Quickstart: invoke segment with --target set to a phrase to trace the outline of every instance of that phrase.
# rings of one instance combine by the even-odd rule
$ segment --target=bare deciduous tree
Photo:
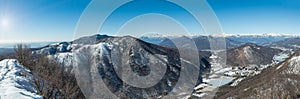
[[[39,94],[48,99],[49,98],[73,98],[80,99],[85,98],[78,85],[75,76],[70,71],[66,70],[57,62],[53,60],[48,59],[45,55],[33,55],[31,51],[29,46],[20,44],[19,44],[14,47],[14,51],[16,52],[17,56],[17,58],[21,64],[28,68],[34,73],[33,82],[36,86],[38,93]]]

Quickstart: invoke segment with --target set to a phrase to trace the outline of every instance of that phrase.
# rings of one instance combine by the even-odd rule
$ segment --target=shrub
[[[18,45],[14,47],[14,49],[17,55],[17,58],[21,64],[28,68],[32,71],[34,76],[33,79],[33,83],[35,84],[38,91],[38,94],[42,95],[45,98],[73,98],[80,99],[85,98],[80,89],[78,85],[74,74],[72,74],[70,70],[66,70],[57,62],[53,60],[48,59],[45,55],[38,55],[40,54],[34,55],[32,54],[29,46],[20,44],[18,44]]]

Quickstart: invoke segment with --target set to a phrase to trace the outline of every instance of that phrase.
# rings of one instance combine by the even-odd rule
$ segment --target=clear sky
[[[300,0],[208,0],[216,14],[220,22],[225,33],[245,33],[249,34],[254,33],[268,33],[272,32],[286,34],[286,33],[291,34],[300,34]]]
[[[0,0],[0,43],[7,42],[24,42],[47,41],[59,41],[72,40],[77,21],[87,5],[89,4],[90,0]],[[225,33],[234,34],[254,34],[270,33],[295,34],[300,33],[300,5],[300,0],[208,0],[208,1],[218,18]],[[171,13],[182,12],[182,9],[172,9]],[[152,7],[145,3],[144,2],[144,7]],[[124,11],[123,14],[132,13],[129,11]],[[121,20],[125,16],[119,16]],[[151,21],[153,25],[155,21]],[[148,25],[140,25],[144,27]],[[130,22],[133,23],[140,23],[138,22]],[[154,15],[153,17],[158,17]],[[157,19],[158,21],[162,19]]]
[[[48,41],[55,41],[72,40],[73,36],[74,29],[79,18],[82,12],[87,5],[91,1],[87,0],[0,0],[0,19],[1,23],[0,32],[0,42],[25,42]]]

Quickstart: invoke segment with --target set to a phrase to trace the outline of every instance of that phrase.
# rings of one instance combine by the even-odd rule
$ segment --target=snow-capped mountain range
[[[33,54],[47,54],[49,59],[55,60],[61,63],[63,66],[73,68],[73,72],[77,73],[84,70],[87,64],[94,66],[99,69],[99,75],[104,81],[104,82],[117,96],[131,98],[140,98],[151,97],[155,98],[164,96],[163,92],[164,93],[171,91],[175,86],[178,80],[181,69],[180,68],[184,65],[186,69],[190,70],[189,72],[191,73],[196,70],[201,75],[203,70],[209,68],[208,58],[210,53],[204,52],[199,52],[199,61],[199,65],[194,65],[197,64],[182,56],[180,56],[178,50],[176,49],[169,48],[156,45],[128,36],[120,37],[110,37],[108,36],[100,39],[96,39],[101,35],[95,35],[88,37],[84,37],[84,41],[89,41],[84,43],[81,37],[80,40],[76,40],[72,42],[66,42],[54,44],[49,45],[41,48],[33,49]],[[151,87],[147,88],[139,88],[133,87],[122,80],[119,76],[119,72],[113,71],[127,65],[130,67],[136,75],[144,76],[151,75],[164,75],[161,80]],[[194,84],[203,82],[201,76],[191,76],[189,77],[185,77],[186,81],[193,81]],[[158,66],[165,67],[166,71],[162,74],[151,74],[151,72],[156,71],[165,70],[162,68],[157,70],[151,66]],[[83,94],[91,94],[89,93],[84,93],[85,92],[94,92],[90,90],[97,90],[92,88],[83,91]],[[83,85],[93,85],[91,84],[85,84],[79,82],[79,84]],[[90,63],[91,61],[86,60],[93,60],[97,63]],[[191,88],[190,91],[194,91]],[[184,96],[190,96],[188,94]],[[90,78],[88,77],[82,77],[85,78]],[[203,69],[201,71],[198,69]],[[91,78],[90,80],[95,80]],[[80,71],[76,71],[79,69]]]
[[[198,55],[194,54],[190,55],[187,52],[191,51],[185,42],[178,43],[176,44],[185,49],[180,51],[186,52],[186,55],[200,57],[199,65],[195,65],[197,62],[190,61],[187,57],[180,58],[179,50],[174,47],[174,43],[170,39],[163,37],[144,37],[140,39],[128,36],[116,37],[96,34],[98,35],[95,35],[79,38],[73,41],[56,43],[37,48],[32,48],[32,53],[47,55],[49,59],[57,60],[63,66],[73,70],[72,73],[76,73],[80,67],[88,65],[94,66],[98,68],[99,75],[112,92],[114,92],[117,96],[127,98],[145,98],[147,97],[156,98],[164,96],[164,93],[169,92],[174,88],[178,80],[182,64],[186,66],[196,67],[202,70],[198,73],[202,75],[197,78],[189,77],[185,78],[186,81],[196,81],[199,85],[195,88],[192,96],[200,97],[205,96],[207,90],[211,90],[224,85],[235,86],[239,86],[239,84],[249,77],[254,77],[262,72],[266,69],[273,68],[273,65],[283,61],[296,50],[300,44],[300,41],[297,36],[285,35],[264,34],[262,35],[228,35],[224,37],[227,47],[227,66],[216,66],[221,64],[217,64],[214,60],[219,57],[212,55],[216,52],[211,52],[209,41],[207,36],[193,36],[173,37],[172,40],[190,40],[195,42],[197,49]],[[146,89],[141,89],[133,87],[125,83],[119,76],[118,72],[114,71],[115,68],[120,68],[123,64],[128,64],[135,74],[142,76],[150,75],[149,74],[151,70],[150,66],[160,66],[167,67],[165,76],[153,87]],[[39,95],[35,95],[34,86],[33,84],[32,89],[26,89],[31,96],[39,98]],[[84,92],[92,92],[96,90],[92,88],[90,89],[84,89]],[[79,82],[83,85],[92,85],[91,83]],[[90,60],[94,60],[94,64],[90,64]],[[221,67],[225,67],[216,69],[214,66]],[[30,78],[23,78],[29,81],[30,84]],[[17,61],[15,60],[2,60],[5,61]],[[83,93],[87,96],[91,93]],[[156,41],[155,45],[150,43]],[[216,70],[213,72],[208,72],[211,70]],[[188,97],[191,95],[181,95]],[[18,76],[18,75],[9,76],[9,77]],[[16,69],[20,67],[12,67]],[[3,66],[8,66],[3,63]],[[11,62],[16,64],[18,62]],[[83,71],[85,68],[81,68]],[[26,71],[30,74],[30,71]]]
[[[255,34],[249,35],[243,34],[245,35],[226,35],[223,37],[218,37],[224,39],[226,46],[227,49],[239,47],[240,46],[247,43],[252,43],[265,46],[268,45],[276,46],[278,41],[278,45],[281,41],[287,40],[289,42],[285,42],[288,43],[299,37],[300,36],[294,35],[283,35],[265,34],[257,35]],[[196,36],[187,36],[173,37],[167,38],[169,37],[164,37],[165,39],[161,42],[158,44],[162,46],[173,47],[177,47],[171,42],[176,41],[180,42],[181,40],[190,39],[194,40],[196,47],[197,45],[198,50],[209,50],[210,48],[209,40],[210,36],[200,35]],[[147,38],[148,41],[151,42],[151,38]],[[178,46],[183,46],[184,44],[185,43],[177,45]],[[287,47],[289,46],[285,46],[283,47]],[[157,39],[156,37],[155,39]],[[162,37],[161,39],[163,39]],[[290,39],[292,40],[289,40]]]

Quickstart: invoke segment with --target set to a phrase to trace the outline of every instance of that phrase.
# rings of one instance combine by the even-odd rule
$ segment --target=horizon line
[[[257,36],[261,35],[274,36],[300,36],[300,33],[286,34],[288,33],[277,33],[272,32],[268,33],[247,33],[249,34],[243,33],[224,33],[216,35],[217,36],[226,36],[224,37],[233,36]],[[42,41],[36,40],[0,40],[0,44],[14,44],[31,43],[39,43],[56,42],[70,42],[76,39],[71,39],[73,40],[40,40]],[[146,37],[160,37],[158,36],[165,37],[172,37],[189,36],[210,36],[215,34],[204,33],[196,34],[190,34],[186,35],[182,34],[162,34],[156,33],[159,35],[151,36],[140,36],[135,38]],[[101,35],[116,36],[128,36],[126,35],[113,35],[98,33],[94,33],[96,34],[83,36],[81,37],[92,36],[97,34]],[[135,37],[134,35],[133,37]],[[79,38],[81,38],[80,36]]]

